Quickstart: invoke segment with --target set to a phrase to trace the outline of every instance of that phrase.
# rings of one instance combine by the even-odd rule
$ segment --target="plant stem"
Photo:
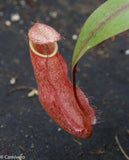
[[[76,64],[73,69],[72,71],[72,75],[73,87],[74,95],[77,102],[81,110],[83,110],[83,108],[78,98],[76,88],[76,70],[77,64]]]
[[[115,136],[115,139],[118,146],[120,150],[126,159],[129,160],[129,158],[127,154],[126,154],[119,141],[117,136]]]

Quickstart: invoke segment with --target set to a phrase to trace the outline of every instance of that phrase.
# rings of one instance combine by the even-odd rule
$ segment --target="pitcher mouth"
[[[48,54],[42,54],[40,53],[34,48],[33,43],[30,39],[29,41],[29,44],[30,48],[33,52],[34,53],[39,56],[41,57],[45,57],[45,58],[49,57],[53,57],[55,54],[56,56],[56,54],[58,50],[58,46],[57,42],[54,42],[54,45],[55,47],[52,53],[47,55]]]

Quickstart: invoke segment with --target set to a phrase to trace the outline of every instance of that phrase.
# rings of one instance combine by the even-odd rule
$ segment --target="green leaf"
[[[74,50],[72,62],[72,68],[74,68],[77,63],[82,56],[90,49],[107,39],[124,31],[128,29],[129,29],[129,0],[108,0],[93,12],[89,18],[87,20],[83,26],[79,36]]]

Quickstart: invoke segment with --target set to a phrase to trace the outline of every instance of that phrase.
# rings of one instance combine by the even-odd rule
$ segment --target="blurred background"
[[[116,142],[115,136],[118,136],[120,142],[126,153],[129,153],[129,68],[129,30],[115,37],[114,42],[110,39],[91,50],[80,60],[77,70],[77,85],[81,87],[88,96],[91,104],[97,109],[98,124],[93,127],[93,136],[89,139],[82,139],[71,135],[60,128],[46,113],[40,104],[38,98],[36,91],[37,87],[30,59],[27,33],[30,27],[37,22],[44,23],[53,27],[63,36],[59,44],[59,50],[68,64],[69,70],[69,76],[71,79],[71,65],[73,50],[79,33],[83,24],[90,14],[101,4],[106,0],[57,0],[53,1],[49,0],[0,0],[0,156],[2,155],[25,156],[25,160],[110,160],[124,160],[125,158],[120,151]]]

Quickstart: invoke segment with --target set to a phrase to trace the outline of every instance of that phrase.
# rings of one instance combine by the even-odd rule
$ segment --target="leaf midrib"
[[[76,58],[75,60],[74,58],[73,64],[73,68],[77,62],[76,63],[76,59],[78,59],[79,56],[82,51],[89,42],[91,40],[92,36],[96,34],[106,23],[114,17],[116,16],[117,17],[119,13],[123,11],[124,9],[124,11],[129,8],[129,3],[126,3],[121,6],[121,7],[116,9],[112,14],[99,24],[99,26],[97,26],[95,30],[92,32],[91,33],[82,47],[78,53],[77,52]]]

